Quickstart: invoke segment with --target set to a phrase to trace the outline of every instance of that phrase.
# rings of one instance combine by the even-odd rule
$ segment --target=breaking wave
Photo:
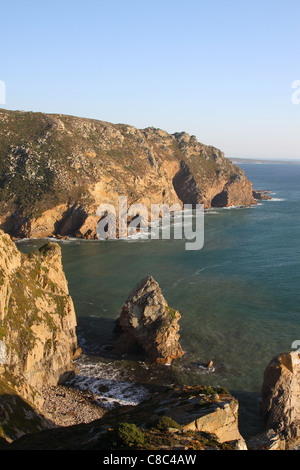
[[[92,393],[99,404],[107,409],[111,409],[118,405],[126,406],[130,405],[134,406],[138,404],[149,396],[149,391],[141,385],[130,381],[125,377],[124,371],[117,369],[115,363],[111,362],[107,363],[103,362],[91,362],[88,358],[83,356],[77,363],[79,369],[79,373],[75,377],[69,384],[80,390],[86,392],[88,391]]]

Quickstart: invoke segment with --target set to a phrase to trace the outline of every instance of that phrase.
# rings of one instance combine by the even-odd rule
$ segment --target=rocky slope
[[[3,399],[7,404],[14,395],[19,401],[25,401],[41,410],[43,401],[41,392],[44,386],[56,385],[62,382],[76,371],[73,361],[81,352],[77,342],[76,329],[76,318],[73,303],[69,294],[67,282],[62,268],[60,247],[54,243],[50,243],[33,253],[25,255],[20,252],[7,234],[0,230],[0,378],[1,384],[0,391],[0,409],[8,411],[9,406],[3,404]],[[1,422],[3,432],[3,421]]]
[[[32,433],[15,440],[8,448],[14,450],[102,450],[107,451],[133,449],[170,451],[177,450],[291,450],[299,443],[299,372],[300,354],[297,350],[274,357],[266,367],[262,389],[262,398],[261,409],[266,431],[244,440],[239,431],[238,416],[239,404],[226,389],[200,386],[178,387],[162,387],[153,390],[149,399],[136,406],[118,407],[106,414],[100,419],[86,424]]]
[[[238,429],[238,405],[236,401],[226,390],[195,386],[196,387],[165,388],[152,394],[150,399],[135,407],[121,407],[107,414],[101,419],[88,424],[57,430],[51,430],[24,437],[16,441],[9,447],[13,450],[107,450],[138,449],[149,450],[247,450],[246,444]],[[124,426],[126,433],[118,436],[119,425]]]
[[[239,431],[238,416],[239,404],[227,390],[220,388],[198,386],[172,387],[168,386],[153,390],[149,399],[136,406],[118,407],[106,414],[100,419],[86,424],[32,433],[15,440],[8,448],[14,450],[103,450],[107,451],[133,449],[170,451],[177,450],[292,450],[299,442],[299,372],[300,354],[298,350],[275,356],[266,367],[262,389],[262,398],[261,409],[266,431],[244,440]]]
[[[116,323],[116,330],[120,330],[121,334],[115,346],[115,351],[119,354],[126,354],[138,347],[144,351],[147,361],[151,363],[164,364],[170,364],[173,360],[183,356],[183,352],[179,342],[179,320],[181,316],[179,312],[169,307],[167,302],[163,296],[159,286],[152,276],[148,276],[140,281],[130,294],[122,309],[120,316]]]
[[[16,237],[44,237],[52,234],[64,236],[69,235],[94,239],[99,218],[95,213],[100,203],[109,203],[118,208],[119,196],[127,196],[129,205],[139,202],[150,208],[150,204],[192,204],[203,203],[206,208],[236,205],[247,205],[255,203],[252,192],[252,186],[241,169],[228,160],[220,150],[197,142],[196,137],[182,132],[171,135],[161,129],[151,128],[140,130],[128,125],[116,124],[70,116],[0,110],[0,228]]]

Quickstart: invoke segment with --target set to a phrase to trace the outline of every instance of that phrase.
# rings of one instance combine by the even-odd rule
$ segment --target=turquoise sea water
[[[300,164],[246,164],[241,165],[256,189],[271,190],[273,199],[250,208],[213,209],[205,215],[205,241],[203,249],[196,251],[185,251],[185,240],[150,240],[146,239],[99,242],[74,240],[62,242],[63,262],[78,320],[78,332],[84,355],[79,364],[81,370],[75,384],[79,387],[91,389],[105,400],[108,405],[115,400],[126,403],[134,403],[145,396],[146,390],[142,385],[147,383],[168,384],[204,384],[225,386],[240,402],[240,431],[246,436],[259,430],[258,402],[265,368],[274,355],[291,349],[293,341],[300,339],[300,245],[299,241],[300,215]],[[114,339],[113,327],[127,296],[138,281],[149,273],[157,280],[170,306],[179,310],[182,316],[180,323],[181,343],[186,355],[169,366],[148,366],[137,358],[114,359],[111,349]],[[20,243],[20,249],[27,252],[44,241],[30,241]],[[212,359],[215,368],[209,373],[201,366]]]

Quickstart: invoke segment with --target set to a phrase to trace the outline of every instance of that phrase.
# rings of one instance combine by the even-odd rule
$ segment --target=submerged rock
[[[270,191],[266,190],[253,190],[253,196],[255,200],[270,200],[273,198],[270,195]]]
[[[118,354],[124,354],[132,352],[138,346],[146,353],[146,362],[161,364],[171,363],[175,359],[180,358],[184,354],[179,342],[179,321],[181,317],[179,312],[169,307],[167,302],[163,296],[158,283],[154,280],[152,276],[148,276],[137,284],[130,294],[122,309],[119,319],[117,321],[117,326],[121,334],[115,346],[115,352]]]

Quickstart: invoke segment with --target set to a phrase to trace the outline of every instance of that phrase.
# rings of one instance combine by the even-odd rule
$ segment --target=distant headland
[[[300,164],[300,159],[298,160],[279,160],[273,159],[275,160],[261,159],[239,158],[233,158],[227,157],[235,164]]]

